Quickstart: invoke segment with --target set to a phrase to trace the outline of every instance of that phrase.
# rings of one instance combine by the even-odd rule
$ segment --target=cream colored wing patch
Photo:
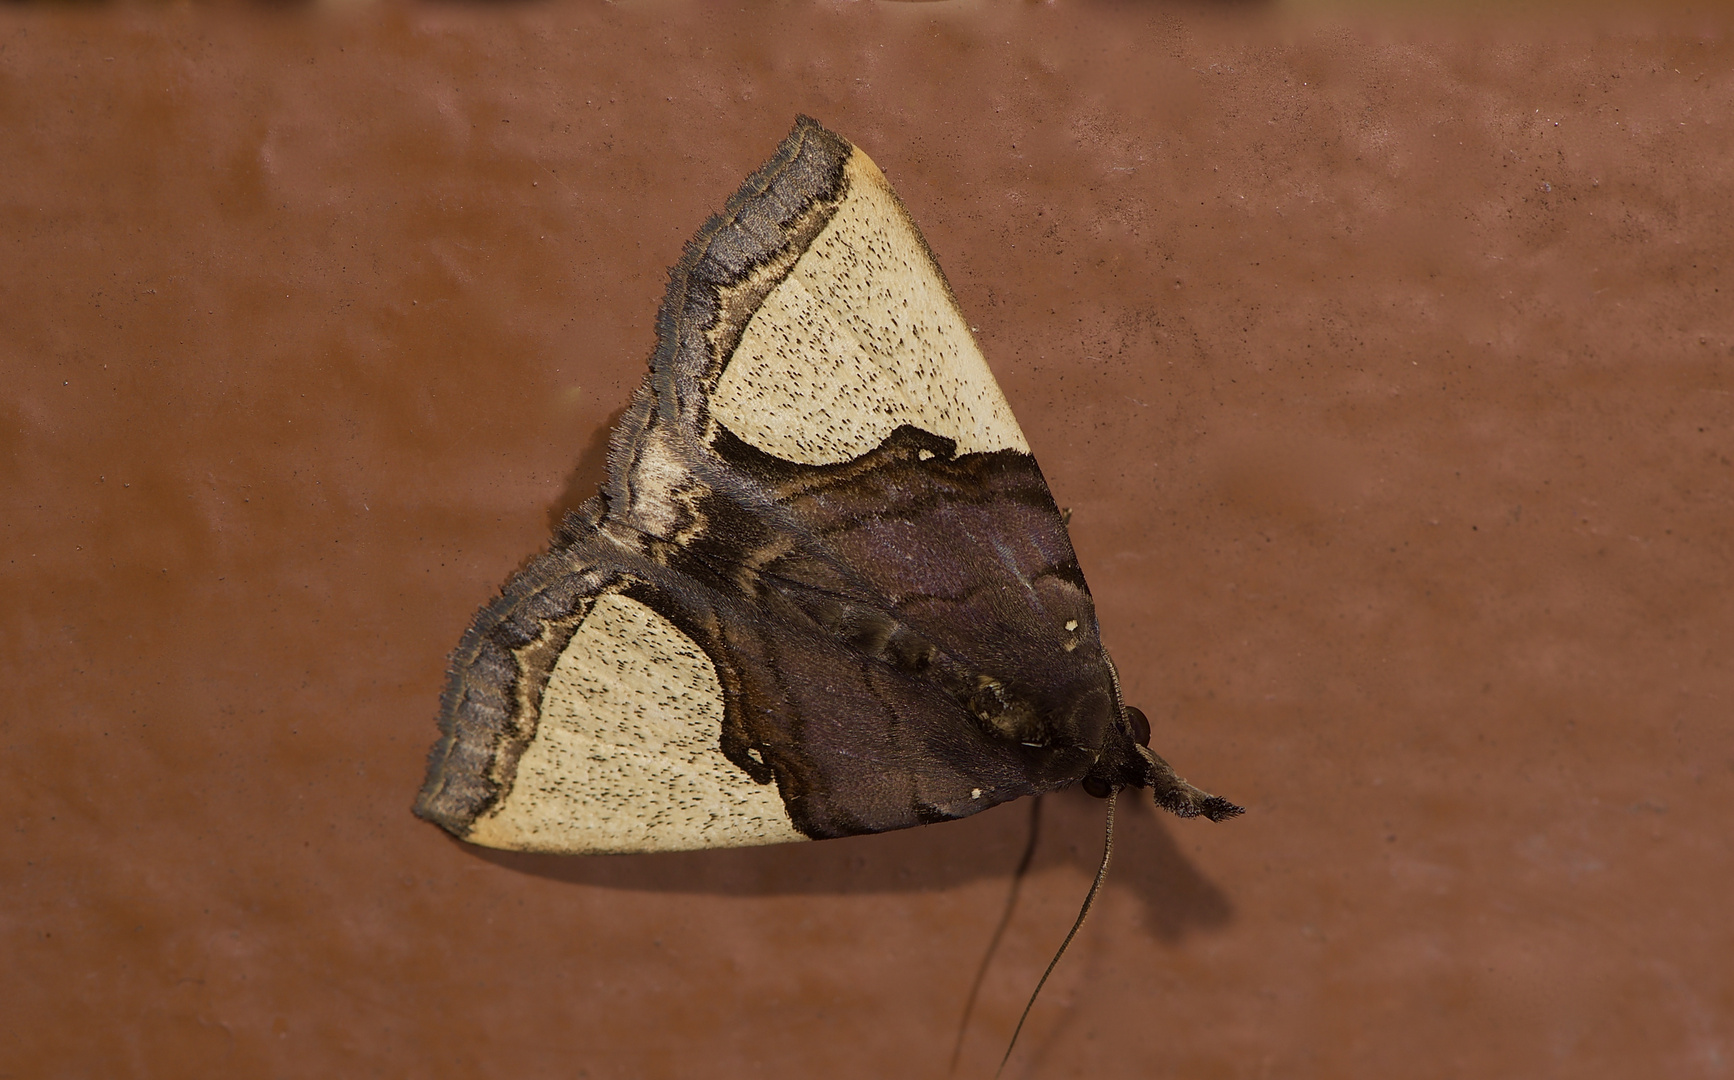
[[[760,785],[719,752],[724,700],[714,667],[701,649],[664,618],[631,598],[610,593],[600,595],[554,666],[544,690],[537,733],[520,758],[512,788],[492,811],[478,818],[464,839],[490,847],[553,853],[624,853],[770,844],[807,839],[793,828],[775,785]]]
[[[744,441],[782,459],[813,465],[846,462],[874,448],[899,425],[907,423],[956,441],[959,454],[1007,449],[1028,453],[1028,446],[936,263],[881,171],[857,148],[845,165],[850,187],[838,210],[748,322],[710,397],[711,416]]]

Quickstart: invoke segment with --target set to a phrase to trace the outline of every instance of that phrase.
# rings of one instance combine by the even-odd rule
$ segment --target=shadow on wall
[[[578,511],[585,502],[597,495],[607,477],[607,456],[611,436],[630,404],[621,404],[594,433],[579,456],[578,461],[567,474],[560,494],[548,510],[547,519],[551,533],[558,533],[566,514]]]
[[[1009,879],[1027,839],[1028,803],[1020,801],[959,821],[870,836],[756,848],[612,856],[558,856],[501,852],[451,841],[468,854],[509,870],[567,883],[628,890],[724,895],[855,894],[927,891],[954,887],[980,879]],[[1193,866],[1173,839],[1170,829],[1213,828],[1208,822],[1163,820],[1146,793],[1130,789],[1122,796],[1108,889],[1130,890],[1143,901],[1145,925],[1159,940],[1172,943],[1188,933],[1223,927],[1233,919],[1233,907],[1224,893]],[[1080,876],[1079,901],[1100,857],[1104,804],[1075,789],[1046,795],[1039,843],[1030,874],[1062,866],[1075,866]]]

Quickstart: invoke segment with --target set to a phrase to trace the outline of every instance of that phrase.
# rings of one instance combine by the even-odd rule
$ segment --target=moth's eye
[[[1132,728],[1134,739],[1140,745],[1149,746],[1151,731],[1147,717],[1137,707],[1125,707],[1125,714]]]
[[[1083,789],[1091,796],[1100,799],[1106,799],[1111,792],[1111,787],[1106,781],[1094,776],[1087,776],[1080,782]]]

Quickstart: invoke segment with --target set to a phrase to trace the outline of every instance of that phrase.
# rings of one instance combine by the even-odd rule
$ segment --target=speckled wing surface
[[[435,745],[416,812],[465,840],[497,848],[566,853],[634,852],[748,845],[876,832],[964,816],[1000,802],[1085,780],[1094,788],[1148,785],[1176,812],[1224,816],[1238,810],[1185,784],[1140,742],[1142,719],[1123,706],[1083,577],[1051,494],[930,250],[877,166],[847,141],[806,118],[692,241],[671,276],[649,374],[611,437],[608,482],[476,619],[453,656]]]

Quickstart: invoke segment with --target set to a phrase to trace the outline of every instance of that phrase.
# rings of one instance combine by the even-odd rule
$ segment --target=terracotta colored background
[[[904,834],[750,851],[560,861],[472,851],[411,817],[447,653],[474,611],[598,479],[605,430],[642,374],[666,271],[687,238],[806,110],[864,146],[888,172],[939,255],[1064,507],[1129,693],[1182,773],[1250,807],[1222,827],[1128,810],[1105,898],[1034,1015],[1011,1077],[1723,1077],[1734,1071],[1732,516],[1734,512],[1734,40],[1724,14],[1451,22],[1149,6],[704,8],[524,4],[335,12],[13,8],[0,12],[0,579],[4,1077],[329,1076],[444,1077],[941,1076],[1025,833],[1022,805]],[[964,1043],[962,1075],[986,1074],[1085,889],[1100,844],[1100,804],[1076,793],[1049,799],[1037,861]]]

